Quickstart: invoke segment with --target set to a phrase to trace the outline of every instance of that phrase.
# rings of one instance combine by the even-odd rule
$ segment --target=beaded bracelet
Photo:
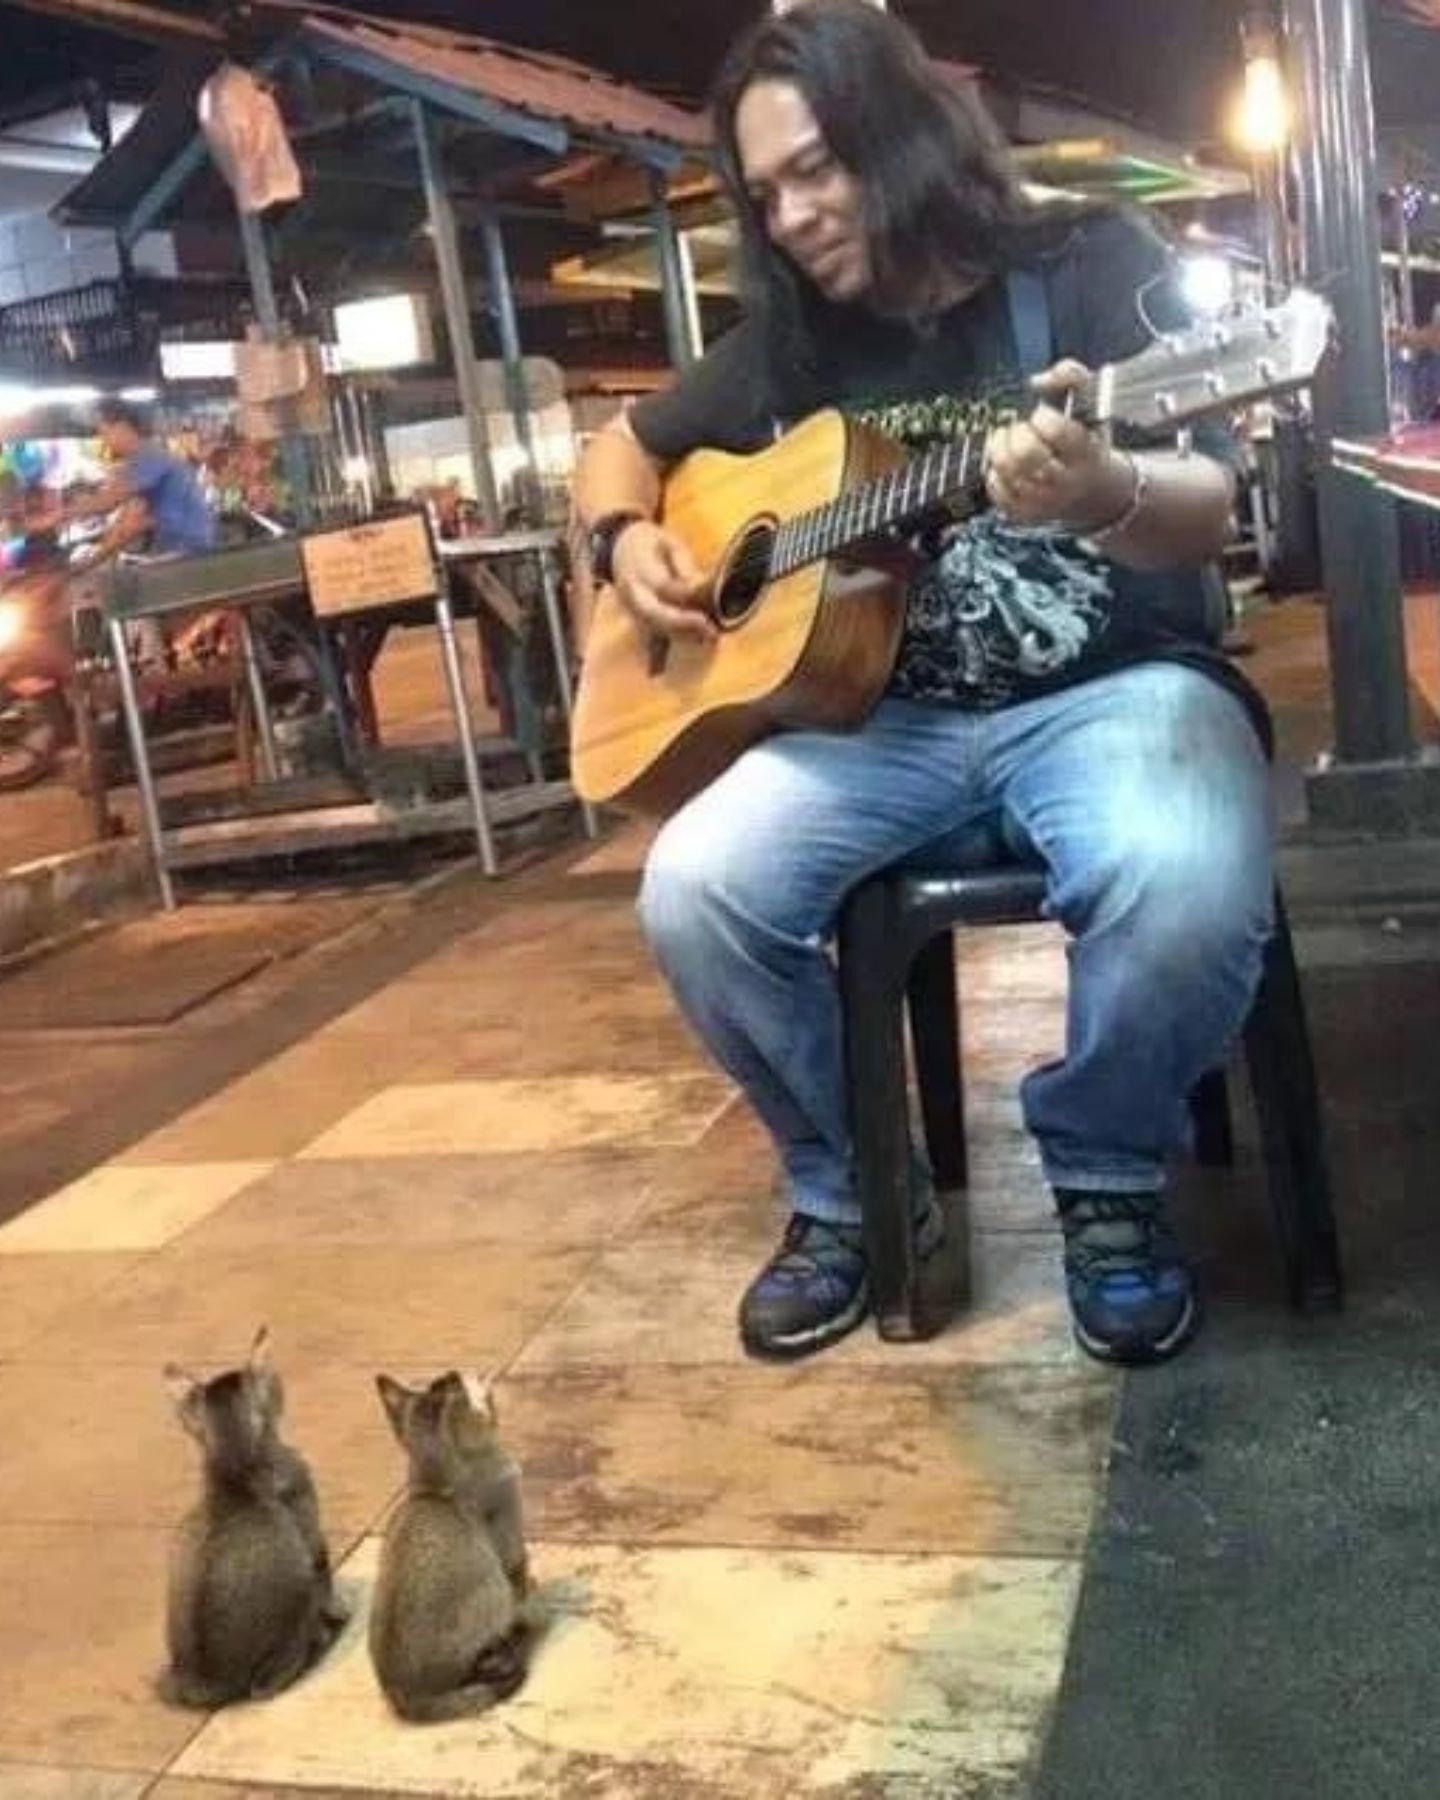
[[[1123,449],[1117,452],[1129,464],[1134,484],[1130,500],[1117,517],[1106,524],[1085,534],[1086,542],[1102,550],[1110,540],[1122,534],[1133,525],[1143,509],[1150,491],[1151,484],[1148,472],[1134,455]]]

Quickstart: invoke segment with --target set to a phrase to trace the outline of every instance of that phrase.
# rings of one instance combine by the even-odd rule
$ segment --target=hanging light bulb
[[[1235,134],[1241,146],[1252,153],[1275,153],[1283,148],[1288,138],[1291,121],[1291,109],[1283,72],[1278,58],[1272,53],[1253,55],[1246,61],[1244,91],[1237,113]]]
[[[1262,12],[1251,12],[1243,21],[1241,31],[1244,60],[1244,87],[1233,119],[1233,135],[1240,146],[1253,155],[1276,154],[1284,148],[1293,122],[1292,107],[1281,56],[1279,38],[1272,18]]]

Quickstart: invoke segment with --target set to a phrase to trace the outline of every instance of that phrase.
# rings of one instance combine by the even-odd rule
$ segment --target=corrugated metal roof
[[[200,89],[212,65],[191,63],[170,73],[145,105],[133,127],[52,210],[52,216],[64,225],[116,227],[125,222],[158,175],[179,156],[198,131],[196,108]]]
[[[478,36],[286,0],[271,0],[264,10],[293,18],[297,44],[335,52],[337,61],[348,51],[363,53],[370,65],[370,79],[384,83],[386,70],[393,71],[395,88],[404,93],[423,83],[433,99],[436,83],[463,91],[507,111],[558,124],[577,135],[627,138],[678,151],[696,151],[710,142],[706,117],[563,58],[519,49]],[[132,131],[53,209],[56,217],[69,224],[118,224],[127,218],[154,180],[196,134],[195,100],[211,62],[196,60],[157,90]]]
[[[369,17],[339,9],[305,8],[301,14],[305,37],[320,44],[354,48],[383,58],[394,67],[400,87],[407,73],[458,87],[513,110],[560,122],[581,132],[596,132],[642,138],[682,149],[698,149],[709,142],[709,125],[702,114],[678,106],[567,59],[500,44],[492,40],[435,27]]]

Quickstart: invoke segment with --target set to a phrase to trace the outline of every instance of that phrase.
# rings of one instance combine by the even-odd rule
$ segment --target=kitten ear
[[[254,1373],[273,1373],[273,1348],[268,1324],[261,1324],[253,1341],[248,1356],[248,1366]]]
[[[493,1376],[483,1376],[473,1371],[459,1371],[458,1378],[467,1400],[473,1411],[492,1424],[496,1423],[496,1412],[493,1394]]]
[[[163,1380],[180,1421],[188,1431],[199,1433],[200,1402],[204,1382],[173,1362],[163,1369]]]
[[[410,1390],[384,1373],[380,1373],[375,1377],[377,1390],[393,1431],[400,1443],[405,1445],[405,1427],[409,1404],[412,1397]]]

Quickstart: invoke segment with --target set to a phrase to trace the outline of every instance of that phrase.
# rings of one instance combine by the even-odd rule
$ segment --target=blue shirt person
[[[106,397],[97,405],[97,433],[114,470],[100,488],[64,509],[51,523],[58,527],[80,519],[106,517],[110,520],[102,549],[113,552],[145,542],[157,554],[196,554],[215,547],[217,522],[191,465],[166,451],[149,434],[144,415],[126,400]]]

